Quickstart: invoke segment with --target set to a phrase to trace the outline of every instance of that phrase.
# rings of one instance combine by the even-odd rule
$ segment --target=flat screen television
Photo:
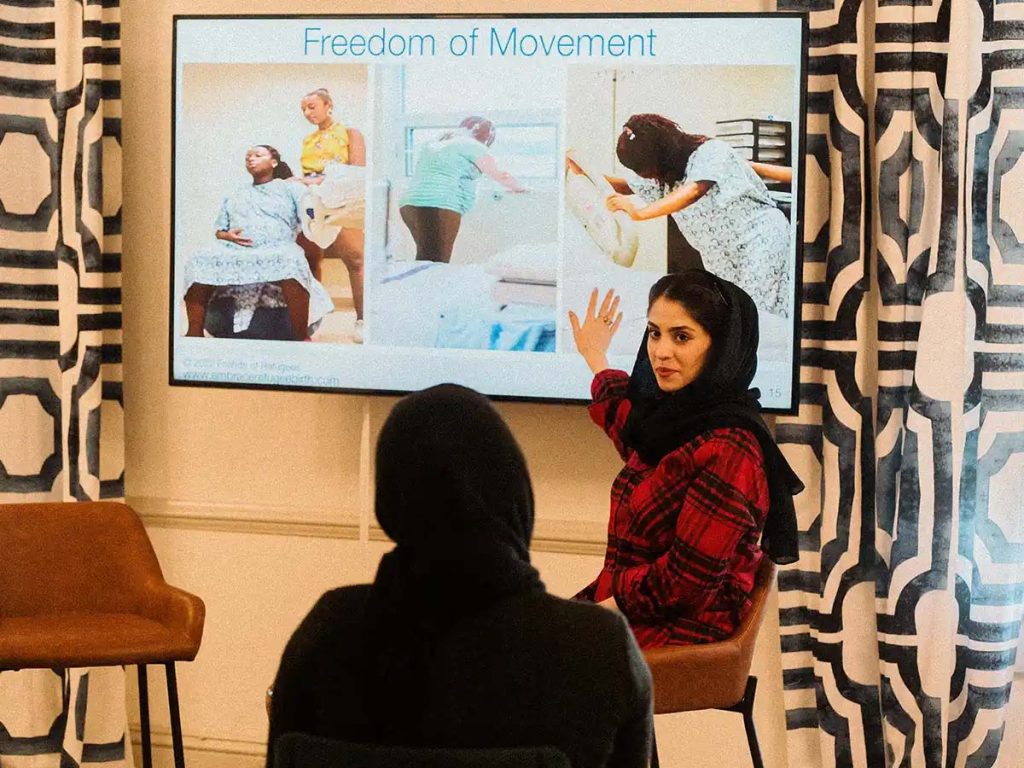
[[[343,392],[402,393],[450,380],[497,398],[568,402],[588,400],[591,373],[575,349],[567,312],[583,313],[592,290],[620,295],[623,320],[608,352],[612,366],[631,369],[645,329],[648,288],[665,273],[698,266],[733,280],[753,296],[760,315],[758,385],[767,411],[792,412],[797,401],[807,22],[804,14],[661,14],[492,16],[174,16],[170,372],[171,384]],[[672,142],[672,179],[623,159],[622,142]],[[661,200],[667,214],[636,220],[631,214]]]

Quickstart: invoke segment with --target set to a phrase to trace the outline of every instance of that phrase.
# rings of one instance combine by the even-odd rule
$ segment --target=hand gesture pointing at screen
[[[609,367],[606,355],[612,338],[619,328],[623,315],[618,310],[620,298],[611,288],[606,294],[599,308],[597,307],[598,289],[593,288],[582,324],[576,313],[570,310],[568,314],[577,349],[595,374]]]

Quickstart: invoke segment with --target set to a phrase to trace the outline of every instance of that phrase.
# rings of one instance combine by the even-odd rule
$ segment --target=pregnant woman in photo
[[[216,241],[195,251],[187,262],[184,273],[185,301],[189,336],[203,337],[208,303],[218,286],[254,286],[253,301],[239,307],[234,316],[234,329],[237,333],[248,327],[258,300],[265,301],[261,293],[268,289],[279,293],[288,309],[293,339],[306,339],[310,327],[333,309],[333,304],[325,289],[311,272],[303,250],[296,242],[299,225],[298,201],[304,189],[300,184],[287,180],[292,174],[276,149],[267,145],[256,145],[245,153],[245,166],[253,181],[225,197],[215,224]]]

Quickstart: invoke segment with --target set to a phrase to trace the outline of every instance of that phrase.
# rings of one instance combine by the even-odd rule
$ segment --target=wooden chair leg
[[[171,724],[173,751],[175,768],[185,768],[183,745],[176,676],[174,662],[169,662],[165,664]]]
[[[140,718],[140,731],[143,768],[152,768],[152,753],[149,714],[147,668],[146,664],[138,664],[138,683]]]

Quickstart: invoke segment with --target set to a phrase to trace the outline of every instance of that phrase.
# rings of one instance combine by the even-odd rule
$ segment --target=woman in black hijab
[[[457,385],[442,385],[406,397],[395,406],[379,436],[376,461],[376,516],[396,547],[382,558],[373,584],[345,587],[326,593],[294,633],[285,650],[274,686],[267,763],[273,765],[274,741],[288,730],[370,744],[463,748],[478,747],[555,746],[567,755],[574,768],[647,765],[651,710],[649,673],[623,619],[604,610],[547,595],[527,551],[534,520],[533,496],[525,459],[507,426],[485,397]]]
[[[755,574],[764,555],[781,564],[797,559],[796,523],[792,496],[803,489],[760,416],[759,391],[749,389],[756,370],[759,315],[752,299],[734,284],[703,270],[691,270],[663,277],[650,289],[647,328],[631,375],[608,368],[606,350],[621,321],[617,298],[610,290],[599,308],[595,289],[583,322],[569,313],[577,346],[594,373],[590,415],[609,435],[626,463],[613,485],[608,545],[603,571],[577,597],[617,608],[626,616],[642,648],[720,640],[733,634],[749,608]]]

